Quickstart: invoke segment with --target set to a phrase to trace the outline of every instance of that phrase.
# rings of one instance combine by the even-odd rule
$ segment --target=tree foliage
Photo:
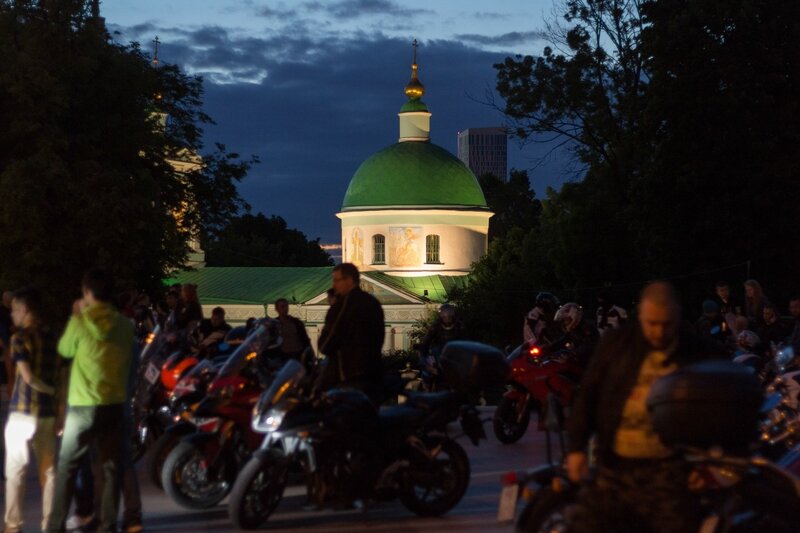
[[[287,223],[283,218],[276,216],[267,217],[260,213],[256,215],[247,214],[233,218],[214,236],[209,238],[204,245],[206,253],[206,262],[208,266],[326,266],[334,264],[329,254],[320,247],[319,239],[308,240],[305,234],[298,230],[287,228]]]
[[[512,287],[530,288],[529,299],[540,288],[557,286],[562,294],[574,294],[578,288],[623,285],[656,277],[678,278],[692,290],[691,274],[751,261],[753,276],[758,277],[774,295],[798,289],[794,265],[800,257],[800,227],[794,221],[800,190],[800,56],[795,52],[800,33],[800,3],[788,0],[569,0],[560,7],[563,21],[551,24],[551,42],[539,57],[509,57],[497,67],[497,87],[517,136],[535,142],[558,142],[571,149],[581,172],[558,191],[548,190],[537,228],[520,240],[494,243],[488,256],[477,265],[474,283],[463,297],[475,307],[490,305],[493,319],[521,323],[519,296],[504,286],[504,276],[513,277]],[[535,257],[523,251],[535,245]]]
[[[490,220],[489,231],[489,241],[503,237],[513,228],[531,229],[537,225],[541,210],[541,202],[535,198],[535,194],[531,189],[527,171],[512,169],[507,182],[491,174],[486,174],[478,178],[489,208],[494,214]]]
[[[2,0],[0,10],[0,130],[0,287],[11,288],[33,283],[46,291],[53,316],[64,316],[78,290],[81,273],[94,264],[112,269],[121,286],[155,289],[169,272],[185,264],[188,238],[199,229],[212,230],[244,206],[234,184],[244,176],[252,161],[243,161],[219,145],[215,153],[203,155],[203,126],[212,120],[202,111],[202,79],[187,75],[174,65],[154,67],[136,43],[123,45],[112,42],[100,20],[92,18],[85,0],[50,2],[30,0]],[[202,155],[204,164],[189,173],[177,171],[168,161],[185,159]],[[169,114],[163,127],[157,112]]]

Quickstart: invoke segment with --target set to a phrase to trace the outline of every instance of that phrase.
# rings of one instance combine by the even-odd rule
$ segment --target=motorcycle
[[[214,378],[225,361],[217,360],[203,360],[193,367],[186,375],[181,378],[169,395],[168,405],[173,422],[167,427],[153,445],[150,458],[149,473],[154,485],[158,488],[162,488],[162,473],[164,463],[167,457],[183,437],[195,433],[197,429],[191,418],[193,412],[205,396],[208,385]]]
[[[277,321],[264,319],[228,359],[209,384],[205,396],[186,416],[196,429],[195,433],[183,437],[167,456],[162,467],[161,482],[166,493],[178,504],[188,509],[204,509],[215,505],[227,495],[240,468],[260,444],[260,436],[253,432],[250,425],[252,407],[269,381],[269,368],[276,365],[269,358],[269,353],[280,345]]]
[[[664,442],[681,451],[692,470],[687,489],[696,493],[705,511],[699,531],[703,533],[748,532],[762,531],[797,532],[800,515],[800,447],[794,447],[775,464],[750,450],[757,434],[758,418],[773,409],[781,400],[775,395],[764,401],[758,382],[750,372],[733,363],[714,362],[695,365],[678,371],[655,383],[647,401],[655,429]],[[559,465],[549,465],[517,476],[509,476],[509,483],[517,483],[517,491],[528,502],[516,525],[518,531],[550,532],[566,530],[571,506],[575,504],[579,487],[568,480],[564,469]]]
[[[516,442],[526,433],[532,412],[538,413],[541,429],[549,406],[554,405],[553,399],[560,407],[559,412],[563,413],[570,404],[575,391],[579,384],[582,369],[580,364],[569,349],[554,350],[528,342],[521,345],[508,355],[508,361],[511,366],[511,374],[507,389],[495,411],[493,419],[493,429],[498,440],[506,445]]]
[[[351,389],[335,389],[319,394],[306,394],[305,370],[298,363],[289,360],[253,410],[253,429],[265,435],[262,444],[238,476],[229,501],[229,517],[239,529],[254,529],[266,522],[281,500],[291,467],[300,467],[306,474],[308,500],[318,507],[354,506],[358,501],[399,499],[407,509],[421,516],[438,516],[447,512],[460,501],[469,483],[470,467],[467,455],[451,434],[449,423],[460,420],[462,430],[476,446],[486,436],[476,408],[468,400],[472,388],[502,383],[507,373],[507,364],[501,352],[484,345],[454,340],[444,349],[441,359],[443,374],[452,390],[436,393],[408,393],[405,403],[379,411],[362,392]]]

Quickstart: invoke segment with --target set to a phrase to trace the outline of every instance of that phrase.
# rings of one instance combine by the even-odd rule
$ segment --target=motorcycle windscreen
[[[255,328],[245,340],[229,357],[218,374],[218,378],[223,378],[238,375],[244,367],[277,340],[274,337],[275,329],[269,321],[265,320]]]
[[[306,371],[302,364],[296,360],[290,359],[284,365],[278,373],[272,383],[261,396],[255,409],[255,413],[260,413],[274,405],[289,391],[293,390],[301,380],[305,377]]]

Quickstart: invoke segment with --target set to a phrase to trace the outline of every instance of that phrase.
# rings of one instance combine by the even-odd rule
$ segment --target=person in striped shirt
[[[56,427],[57,404],[56,385],[58,378],[57,338],[41,321],[42,298],[39,292],[32,288],[23,288],[13,294],[11,314],[14,324],[18,329],[12,337],[10,354],[15,368],[14,385],[9,404],[9,414],[5,429],[6,456],[5,461],[6,487],[5,532],[21,532],[23,524],[22,508],[25,491],[24,483],[31,448],[36,456],[39,480],[43,491],[42,506],[43,515],[42,528],[46,527],[52,509],[55,475]]]

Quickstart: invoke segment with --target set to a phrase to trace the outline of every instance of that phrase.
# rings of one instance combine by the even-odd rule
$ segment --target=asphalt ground
[[[365,529],[381,532],[466,531],[513,531],[512,524],[496,522],[501,488],[501,476],[506,472],[530,467],[543,463],[545,456],[545,434],[536,431],[535,423],[531,424],[526,434],[519,442],[512,445],[504,445],[496,441],[489,422],[485,426],[488,437],[477,448],[464,438],[459,440],[469,456],[471,467],[471,480],[467,493],[458,505],[445,516],[436,518],[418,518],[396,501],[371,505],[366,511],[310,511],[305,509],[305,487],[289,487],[281,503],[263,529],[271,531],[349,532]],[[227,499],[215,508],[202,511],[190,511],[178,506],[163,492],[155,487],[146,475],[147,454],[137,466],[142,494],[145,531],[160,532],[222,532],[235,531],[227,517]],[[37,531],[41,514],[41,495],[32,465],[28,473],[24,514],[27,531]],[[483,408],[483,418],[491,418],[491,408]]]

